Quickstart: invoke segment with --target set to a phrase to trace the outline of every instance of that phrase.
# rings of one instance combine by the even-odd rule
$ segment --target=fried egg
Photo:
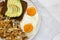
[[[36,30],[38,22],[38,13],[36,8],[31,2],[30,4],[27,0],[28,5],[27,9],[24,15],[23,19],[20,23],[20,25],[22,29],[26,34],[28,37],[29,39],[30,37],[31,39],[32,35],[33,37],[36,32]]]
[[[27,37],[31,37],[34,33],[36,30],[37,25],[38,21],[38,13],[35,14],[35,16],[29,16],[27,13],[27,11],[24,16],[22,21],[20,23],[21,27],[24,32],[27,32],[25,33],[29,36]],[[26,27],[27,27],[27,28],[26,29]]]

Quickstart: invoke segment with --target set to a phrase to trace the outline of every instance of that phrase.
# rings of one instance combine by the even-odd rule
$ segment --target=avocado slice
[[[19,0],[8,0],[7,3],[7,8],[8,8],[6,13],[5,14],[6,16],[11,17],[19,17],[22,13],[22,8],[21,1]]]
[[[19,21],[23,21],[22,20],[26,11],[28,5],[26,1],[21,0],[21,2],[23,10],[22,14],[18,17],[12,17],[9,19],[14,19]]]

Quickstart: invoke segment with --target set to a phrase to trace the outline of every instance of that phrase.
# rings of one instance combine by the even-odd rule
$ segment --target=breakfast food
[[[27,2],[21,0],[22,8],[23,9],[22,14],[18,17],[13,17],[10,19],[13,19],[21,21],[23,19],[25,12],[27,8]]]
[[[8,2],[6,1],[5,0],[6,4],[5,2],[6,5],[4,5],[4,2],[1,2],[0,4],[1,8],[0,6],[1,10],[0,8],[1,12],[0,10],[1,14],[0,12],[0,37],[4,40],[27,40],[27,36],[25,34],[22,30],[20,26],[20,20],[19,20],[12,18],[11,18],[7,16],[5,16],[5,14],[7,10],[6,6],[7,8],[7,4],[6,3]],[[23,11],[25,11],[27,7],[24,8],[23,6]],[[23,4],[22,5],[26,2],[22,1]],[[23,16],[18,17],[20,18],[21,17]],[[28,4],[24,5],[25,6]],[[3,6],[1,6],[1,5],[2,5]],[[2,10],[3,10],[3,11],[2,12]],[[5,13],[2,13],[3,12]],[[21,18],[21,19],[22,19],[23,18]]]
[[[30,2],[32,1],[23,0],[26,1],[28,4],[28,6],[23,18],[21,22],[20,21],[21,28],[26,34],[28,37],[29,38],[31,38],[35,35],[38,22],[38,13],[36,7]]]
[[[33,25],[29,23],[30,24],[25,24],[24,27],[24,31],[27,32],[31,32],[33,29]]]
[[[34,34],[35,31],[36,33],[36,29],[37,27],[36,26],[38,22],[38,14],[36,9],[34,5],[27,0],[28,1],[24,0],[13,0],[15,1],[11,0],[5,0],[5,2],[1,2],[0,5],[0,38],[3,40],[29,40],[29,38],[31,38]]]
[[[14,3],[13,0],[8,0],[7,5],[8,8],[6,13],[5,14],[6,16],[11,17],[19,17],[22,13],[22,6],[20,0],[14,0]],[[12,15],[11,16],[11,14],[12,14]]]
[[[33,7],[29,7],[27,10],[27,14],[30,16],[34,16],[36,13],[36,9]]]

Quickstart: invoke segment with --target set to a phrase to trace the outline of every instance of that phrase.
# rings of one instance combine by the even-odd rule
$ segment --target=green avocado
[[[20,0],[8,0],[7,3],[7,10],[5,14],[6,16],[11,17],[19,17],[22,13],[22,9],[23,11],[22,7],[21,2]]]

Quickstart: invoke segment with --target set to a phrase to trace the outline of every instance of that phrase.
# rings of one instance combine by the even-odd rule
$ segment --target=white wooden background
[[[41,21],[41,27],[40,27],[39,33],[36,36],[33,40],[60,40],[60,0],[38,0],[41,5],[40,6],[42,5],[43,6],[43,9],[41,9],[44,12],[40,13],[41,14],[41,17],[42,19],[41,19],[42,21]],[[44,11],[43,10],[44,10]]]

